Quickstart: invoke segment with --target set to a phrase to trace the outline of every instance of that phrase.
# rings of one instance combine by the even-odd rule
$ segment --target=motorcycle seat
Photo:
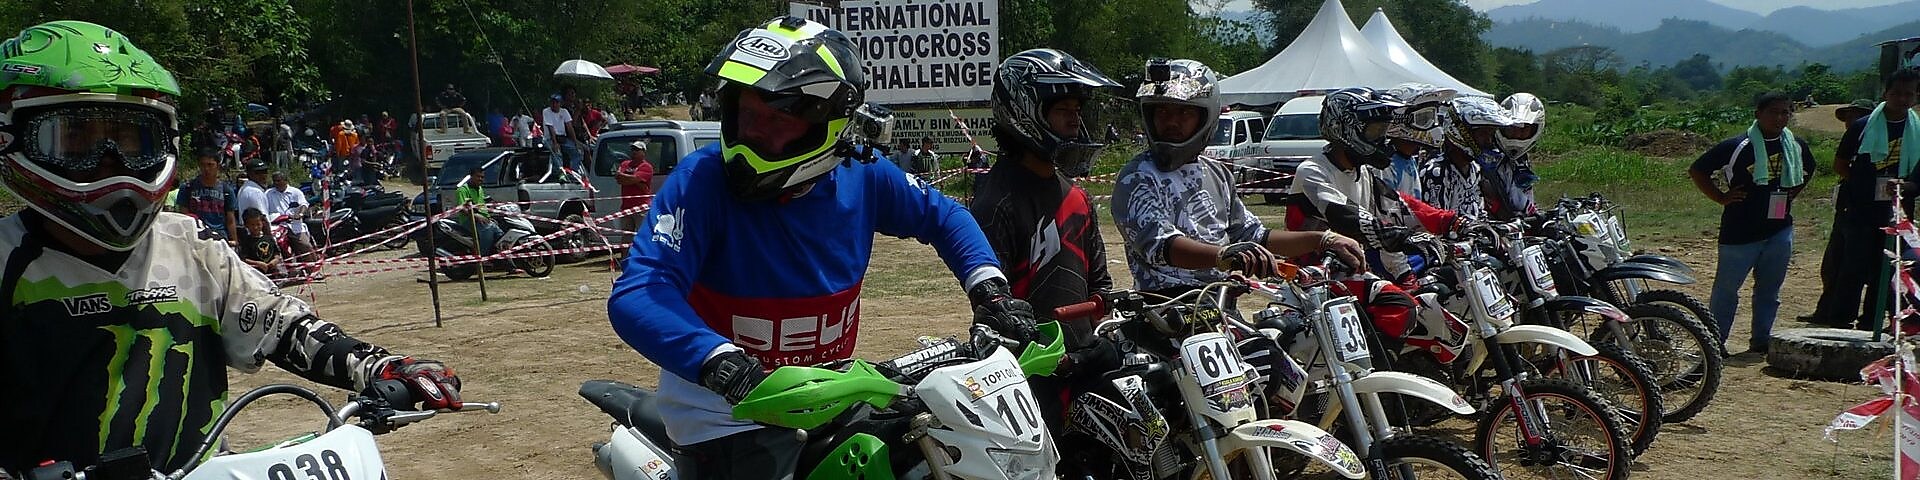
[[[622,424],[634,427],[657,445],[667,448],[675,445],[668,437],[657,407],[657,394],[649,390],[614,380],[590,380],[583,383],[579,389],[578,394]]]

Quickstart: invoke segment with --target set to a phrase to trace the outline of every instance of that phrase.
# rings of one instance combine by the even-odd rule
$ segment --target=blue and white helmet
[[[1387,129],[1402,113],[1406,105],[1397,99],[1367,87],[1355,87],[1339,90],[1327,95],[1323,101],[1320,117],[1320,131],[1331,147],[1345,148],[1359,162],[1378,165],[1390,158],[1391,150],[1388,142]]]
[[[1454,115],[1446,131],[1447,142],[1460,148],[1467,153],[1476,154],[1498,147],[1496,137],[1495,144],[1484,145],[1474,139],[1471,130],[1475,128],[1487,128],[1502,129],[1516,124],[1505,108],[1488,97],[1468,96],[1455,98],[1452,103]]]

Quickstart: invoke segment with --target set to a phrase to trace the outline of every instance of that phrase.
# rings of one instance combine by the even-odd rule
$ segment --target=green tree
[[[1673,76],[1684,82],[1694,90],[1705,90],[1716,89],[1721,86],[1722,78],[1718,70],[1713,64],[1710,56],[1703,54],[1696,54],[1689,58],[1674,64],[1671,70]]]
[[[1529,50],[1500,47],[1492,50],[1491,55],[1494,68],[1494,82],[1491,86],[1493,90],[1501,92],[1537,92],[1544,86],[1544,76],[1538,58]]]

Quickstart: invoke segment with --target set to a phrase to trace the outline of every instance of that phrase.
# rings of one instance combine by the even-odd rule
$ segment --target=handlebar
[[[1097,295],[1087,301],[1059,307],[1053,309],[1053,318],[1060,321],[1085,318],[1093,318],[1103,314],[1107,311],[1107,305],[1105,300],[1101,295]]]
[[[380,380],[362,392],[349,395],[346,404],[336,410],[325,400],[311,390],[296,385],[276,384],[259,387],[244,393],[217,419],[191,457],[191,462],[164,478],[178,480],[198,466],[235,416],[253,401],[272,395],[281,394],[298,396],[314,404],[327,414],[329,431],[344,425],[349,418],[359,418],[357,425],[376,434],[388,433],[404,425],[431,418],[439,413],[454,413],[484,411],[497,414],[502,408],[497,402],[464,402],[460,408],[431,411],[399,410],[393,407],[411,407],[413,403],[410,392],[400,380]]]

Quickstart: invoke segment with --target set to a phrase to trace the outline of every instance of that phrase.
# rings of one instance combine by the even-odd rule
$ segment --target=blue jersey
[[[624,341],[670,374],[662,376],[662,410],[694,409],[667,413],[669,433],[680,444],[696,443],[742,429],[727,417],[697,419],[704,414],[725,414],[725,403],[713,404],[720,397],[697,387],[702,363],[728,343],[759,358],[767,367],[814,364],[851,357],[858,331],[858,298],[876,232],[930,242],[951,270],[964,281],[999,272],[994,252],[968,210],[883,159],[872,163],[844,162],[819,179],[805,195],[783,200],[742,202],[728,192],[718,145],[705,146],[686,157],[660,188],[635,239],[623,276],[616,280],[608,308],[614,329]]]

